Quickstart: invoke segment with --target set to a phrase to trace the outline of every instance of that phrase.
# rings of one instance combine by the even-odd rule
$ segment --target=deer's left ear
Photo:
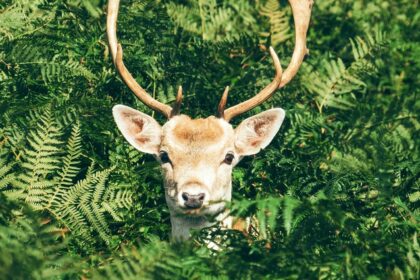
[[[238,154],[242,156],[252,155],[258,153],[260,150],[265,148],[272,140],[279,129],[285,117],[285,111],[279,108],[275,108],[263,112],[246,119],[240,123],[240,124],[235,130],[235,146]]]

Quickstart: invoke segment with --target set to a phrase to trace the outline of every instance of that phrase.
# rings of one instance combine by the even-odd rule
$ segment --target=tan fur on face
[[[177,140],[175,141],[183,142],[183,144],[194,145],[205,145],[211,142],[216,142],[222,139],[223,135],[223,129],[220,125],[220,120],[214,117],[210,117],[205,119],[197,119],[193,120],[187,116],[182,115],[177,123],[173,129],[173,134]]]
[[[233,143],[234,139],[233,134],[234,132],[232,126],[226,122],[213,116],[203,119],[192,119],[185,115],[181,115],[174,117],[163,126],[163,137],[161,147],[165,150],[171,150],[177,154],[184,155],[190,153],[195,153],[199,158],[201,153],[219,153],[223,152],[223,148],[229,146],[234,146]]]
[[[173,173],[174,179],[177,183],[188,184],[195,181],[198,185],[204,182],[203,178],[200,179],[206,172],[209,176],[217,170],[224,158],[227,149],[234,149],[234,144],[233,129],[229,124],[222,120],[212,116],[205,119],[193,119],[184,115],[180,115],[173,118],[163,126],[163,136],[161,145],[161,149],[167,152],[174,167]]]
[[[231,186],[230,182],[232,165],[222,164],[227,151],[233,151],[234,147],[234,131],[231,125],[224,120],[213,117],[209,117],[205,119],[192,119],[184,115],[180,115],[172,118],[163,126],[162,142],[159,150],[167,152],[171,163],[162,165],[165,178],[165,185],[168,196],[168,205],[177,211],[180,208],[174,204],[183,205],[180,195],[183,192],[194,193],[206,193],[204,205],[213,204],[218,201],[229,201],[231,197]],[[219,211],[221,204],[212,206],[207,211]]]

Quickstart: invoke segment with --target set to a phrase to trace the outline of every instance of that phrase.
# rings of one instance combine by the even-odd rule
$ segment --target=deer
[[[177,241],[190,239],[190,230],[208,227],[220,222],[226,229],[233,229],[233,220],[225,206],[232,200],[232,170],[243,157],[257,154],[261,150],[268,146],[279,130],[285,117],[285,111],[280,108],[269,109],[245,119],[235,129],[229,122],[234,118],[256,107],[271,97],[276,91],[289,83],[296,75],[307,53],[306,40],[313,0],[289,0],[293,15],[295,28],[295,45],[291,60],[284,73],[279,59],[273,48],[269,46],[269,52],[275,68],[275,76],[269,84],[253,97],[234,106],[226,108],[229,86],[225,88],[218,106],[218,115],[195,119],[180,113],[183,91],[180,85],[173,107],[158,101],[139,85],[124,64],[122,47],[117,38],[117,24],[119,0],[110,0],[108,4],[107,17],[107,34],[109,47],[113,62],[121,79],[141,102],[168,119],[162,126],[152,117],[144,113],[124,105],[115,105],[112,110],[113,117],[119,130],[128,143],[140,152],[153,155],[160,164],[162,171],[166,202],[169,210],[171,225],[171,239]]]

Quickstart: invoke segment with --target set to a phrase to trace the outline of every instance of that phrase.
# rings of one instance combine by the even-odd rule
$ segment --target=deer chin
[[[191,209],[183,208],[183,214],[186,216],[201,216],[212,217],[216,216],[224,211],[226,203],[224,202],[219,202],[215,203],[210,203],[206,205],[204,205],[200,208],[196,209]]]

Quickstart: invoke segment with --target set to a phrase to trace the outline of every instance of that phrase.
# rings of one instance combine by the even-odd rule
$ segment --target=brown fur
[[[150,141],[150,137],[146,137],[141,135],[137,135],[136,134],[135,139],[138,143],[138,144],[143,145]]]
[[[130,117],[132,121],[132,125],[130,125],[130,131],[135,135],[141,133],[143,129],[144,125],[144,120],[139,118],[134,117]]]
[[[189,144],[198,143],[199,145],[203,145],[203,143],[207,143],[216,142],[222,138],[224,133],[223,129],[220,125],[215,117],[211,117],[204,119],[192,119],[187,116],[182,116],[183,120],[178,122],[173,131],[175,137],[181,142],[185,144]]]
[[[232,229],[240,231],[245,235],[247,236],[249,232],[249,226],[246,220],[241,218],[236,218],[238,219],[235,219],[232,225]]]
[[[269,124],[273,123],[275,121],[276,117],[274,116],[266,116],[263,118],[259,119],[255,121],[254,129],[256,133],[258,136],[262,136],[266,134],[267,133],[267,129],[269,129]]]

